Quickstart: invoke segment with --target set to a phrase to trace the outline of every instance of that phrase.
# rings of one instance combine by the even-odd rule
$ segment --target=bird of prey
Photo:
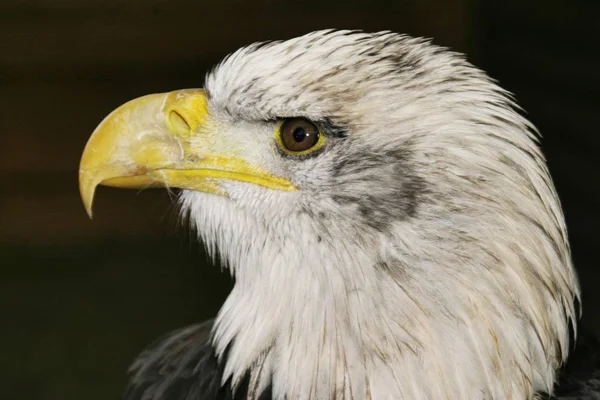
[[[90,217],[96,185],[133,188],[164,187],[181,189],[179,204],[210,253],[222,259],[235,279],[234,288],[214,320],[172,332],[148,347],[131,366],[126,400],[276,399],[481,399],[600,398],[598,364],[582,339],[573,352],[578,330],[580,288],[572,263],[562,209],[537,140],[537,130],[522,116],[509,94],[460,55],[424,40],[389,32],[370,33],[326,30],[283,41],[254,44],[232,53],[205,77],[205,88],[150,95],[127,102],[104,119],[92,135],[83,153],[79,173],[81,195]],[[570,366],[569,358],[586,364],[582,371]]]

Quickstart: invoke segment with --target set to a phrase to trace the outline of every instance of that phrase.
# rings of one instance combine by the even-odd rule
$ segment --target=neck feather
[[[246,213],[230,209],[224,214],[218,214],[219,202],[212,198],[202,200],[203,208],[195,208],[196,201],[187,200],[192,219],[203,228],[201,236],[210,248],[218,248],[227,261],[237,282],[217,318],[214,331],[214,344],[225,365],[223,381],[230,379],[234,386],[250,372],[250,393],[259,393],[270,385],[274,398],[314,399],[319,398],[531,398],[536,391],[551,391],[557,369],[568,352],[568,321],[572,314],[573,294],[547,284],[546,277],[532,273],[528,253],[504,249],[501,239],[495,249],[463,240],[444,241],[442,236],[458,234],[444,229],[454,224],[414,226],[397,226],[391,237],[372,236],[372,240],[336,242],[316,232],[309,219],[295,221],[294,232],[304,232],[302,236],[274,235],[270,230],[273,224],[262,224]],[[223,225],[237,227],[226,237],[210,235]],[[439,240],[435,243],[428,243],[426,231],[435,231]],[[468,249],[457,247],[457,243],[468,243]],[[458,255],[473,252],[462,260]],[[552,264],[565,260],[545,260]]]

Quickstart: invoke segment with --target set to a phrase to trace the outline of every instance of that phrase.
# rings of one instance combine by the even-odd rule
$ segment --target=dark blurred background
[[[90,134],[104,116],[126,100],[145,94],[203,85],[204,72],[229,52],[253,41],[288,38],[320,28],[357,28],[369,31],[385,29],[436,38],[434,42],[467,53],[470,61],[483,68],[515,94],[544,135],[543,146],[565,209],[575,260],[582,279],[586,324],[600,332],[600,290],[595,250],[599,244],[600,204],[598,108],[600,96],[600,36],[597,25],[600,1],[586,1],[351,0],[330,2],[304,0],[291,3],[269,0],[211,2],[176,0],[1,0],[0,5],[0,365],[1,399],[90,400],[119,399],[125,380],[125,370],[144,345],[166,331],[214,315],[231,287],[227,274],[212,266],[185,227],[178,227],[176,210],[168,194],[162,191],[133,192],[99,188],[93,221],[88,220],[79,198],[77,182],[78,159]]]

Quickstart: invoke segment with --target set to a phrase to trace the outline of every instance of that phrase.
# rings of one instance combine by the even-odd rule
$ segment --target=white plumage
[[[215,344],[220,353],[233,341],[225,372],[235,382],[251,369],[260,389],[273,380],[274,398],[327,398],[332,392],[355,398],[483,398],[530,398],[536,390],[551,391],[558,365],[568,353],[568,318],[574,319],[573,298],[579,293],[571,265],[562,213],[542,157],[534,141],[531,125],[516,112],[506,93],[456,55],[416,40],[385,33],[377,35],[320,32],[290,41],[237,51],[206,78],[211,99],[211,115],[261,120],[300,115],[317,120],[330,115],[348,122],[349,136],[369,150],[411,148],[409,168],[426,183],[415,218],[392,222],[389,232],[371,231],[355,219],[353,206],[341,211],[320,189],[330,184],[331,159],[343,154],[323,154],[293,171],[273,154],[254,154],[266,150],[255,142],[271,130],[251,124],[232,125],[230,132],[245,149],[255,149],[245,156],[273,172],[285,171],[301,187],[311,185],[309,193],[273,193],[265,189],[230,183],[230,201],[197,192],[183,192],[182,203],[203,240],[221,253],[236,276],[236,285],[217,318]],[[402,72],[390,57],[417,58],[422,65]],[[304,207],[331,215],[325,228],[321,220],[295,213]],[[368,180],[357,179],[347,190],[381,191]],[[374,50],[383,61],[361,64],[361,54]],[[389,265],[387,274],[374,266],[380,261]]]

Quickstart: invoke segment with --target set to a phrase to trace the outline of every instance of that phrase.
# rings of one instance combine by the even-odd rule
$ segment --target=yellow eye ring
[[[317,125],[305,118],[290,118],[282,121],[278,126],[275,133],[276,138],[281,148],[289,154],[296,155],[304,155],[309,154],[319,149],[324,143],[325,137]]]

